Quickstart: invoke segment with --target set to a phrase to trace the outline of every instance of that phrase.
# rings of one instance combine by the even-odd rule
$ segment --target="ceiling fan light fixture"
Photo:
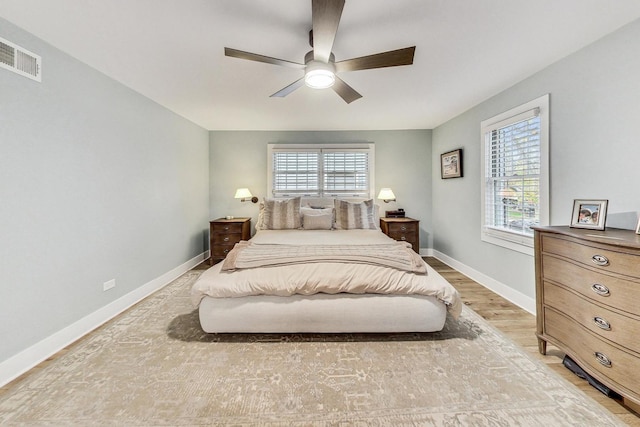
[[[309,87],[316,89],[324,89],[333,86],[335,79],[335,67],[331,64],[318,61],[312,61],[307,64],[305,75],[305,84]]]

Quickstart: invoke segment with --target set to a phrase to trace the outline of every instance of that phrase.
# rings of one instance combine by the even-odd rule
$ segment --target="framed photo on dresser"
[[[583,228],[599,230],[604,230],[605,228],[608,200],[584,199],[575,199],[574,204],[571,222],[570,226],[574,228]]]
[[[636,231],[635,229],[636,234],[640,234],[640,218],[639,217],[636,227]]]

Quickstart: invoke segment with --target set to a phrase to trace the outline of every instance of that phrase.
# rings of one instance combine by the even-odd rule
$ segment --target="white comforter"
[[[204,296],[219,298],[265,295],[288,296],[296,294],[309,295],[319,293],[335,294],[340,293],[363,294],[367,293],[384,294],[413,294],[433,296],[445,303],[449,312],[456,318],[461,312],[461,304],[458,293],[447,281],[427,264],[427,274],[418,274],[376,265],[320,262],[316,263],[264,267],[232,271],[221,271],[222,262],[217,264],[203,273],[192,288],[192,301],[196,307]],[[367,245],[390,243],[391,239],[378,230],[264,230],[259,232],[250,240],[255,244],[340,245],[338,244],[361,245],[366,254]]]

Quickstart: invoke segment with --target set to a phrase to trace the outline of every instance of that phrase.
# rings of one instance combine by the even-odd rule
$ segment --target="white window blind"
[[[526,246],[532,247],[534,230],[530,227],[546,223],[548,214],[548,95],[535,101],[547,101],[529,103],[501,115],[482,124],[484,165],[483,166],[483,240],[495,243],[495,238]]]
[[[368,152],[352,151],[322,151],[323,169],[323,193],[328,194],[336,195],[345,194],[353,196],[367,196],[369,188],[369,167]]]
[[[296,195],[300,194],[311,195],[319,195],[320,191],[320,176],[319,171],[320,159],[320,155],[319,151],[279,151],[273,152],[273,193],[280,195]]]
[[[365,144],[366,148],[357,147],[351,148],[334,148],[327,144],[322,146],[310,145],[305,147],[280,145],[269,147],[271,169],[270,176],[270,190],[273,197],[285,197],[299,195],[322,197],[370,197],[372,185],[371,178],[372,174],[371,167],[373,163],[373,151],[372,144]]]
[[[539,136],[540,122],[538,114],[539,109],[526,114],[534,116],[492,130],[487,133],[488,169],[486,198],[485,219],[487,226],[511,231],[522,234],[533,235],[533,231],[529,226],[539,224],[538,203],[540,164],[540,140]]]

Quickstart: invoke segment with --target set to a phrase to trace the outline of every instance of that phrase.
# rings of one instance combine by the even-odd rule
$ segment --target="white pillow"
[[[358,203],[353,203],[336,199],[335,202],[335,215],[336,229],[376,229],[375,217],[374,212],[375,206],[372,199]]]
[[[265,199],[264,201],[263,220],[261,225],[261,229],[269,229],[273,230],[288,229],[297,229],[301,227],[300,205],[301,201],[300,197],[297,197],[289,199]]]

